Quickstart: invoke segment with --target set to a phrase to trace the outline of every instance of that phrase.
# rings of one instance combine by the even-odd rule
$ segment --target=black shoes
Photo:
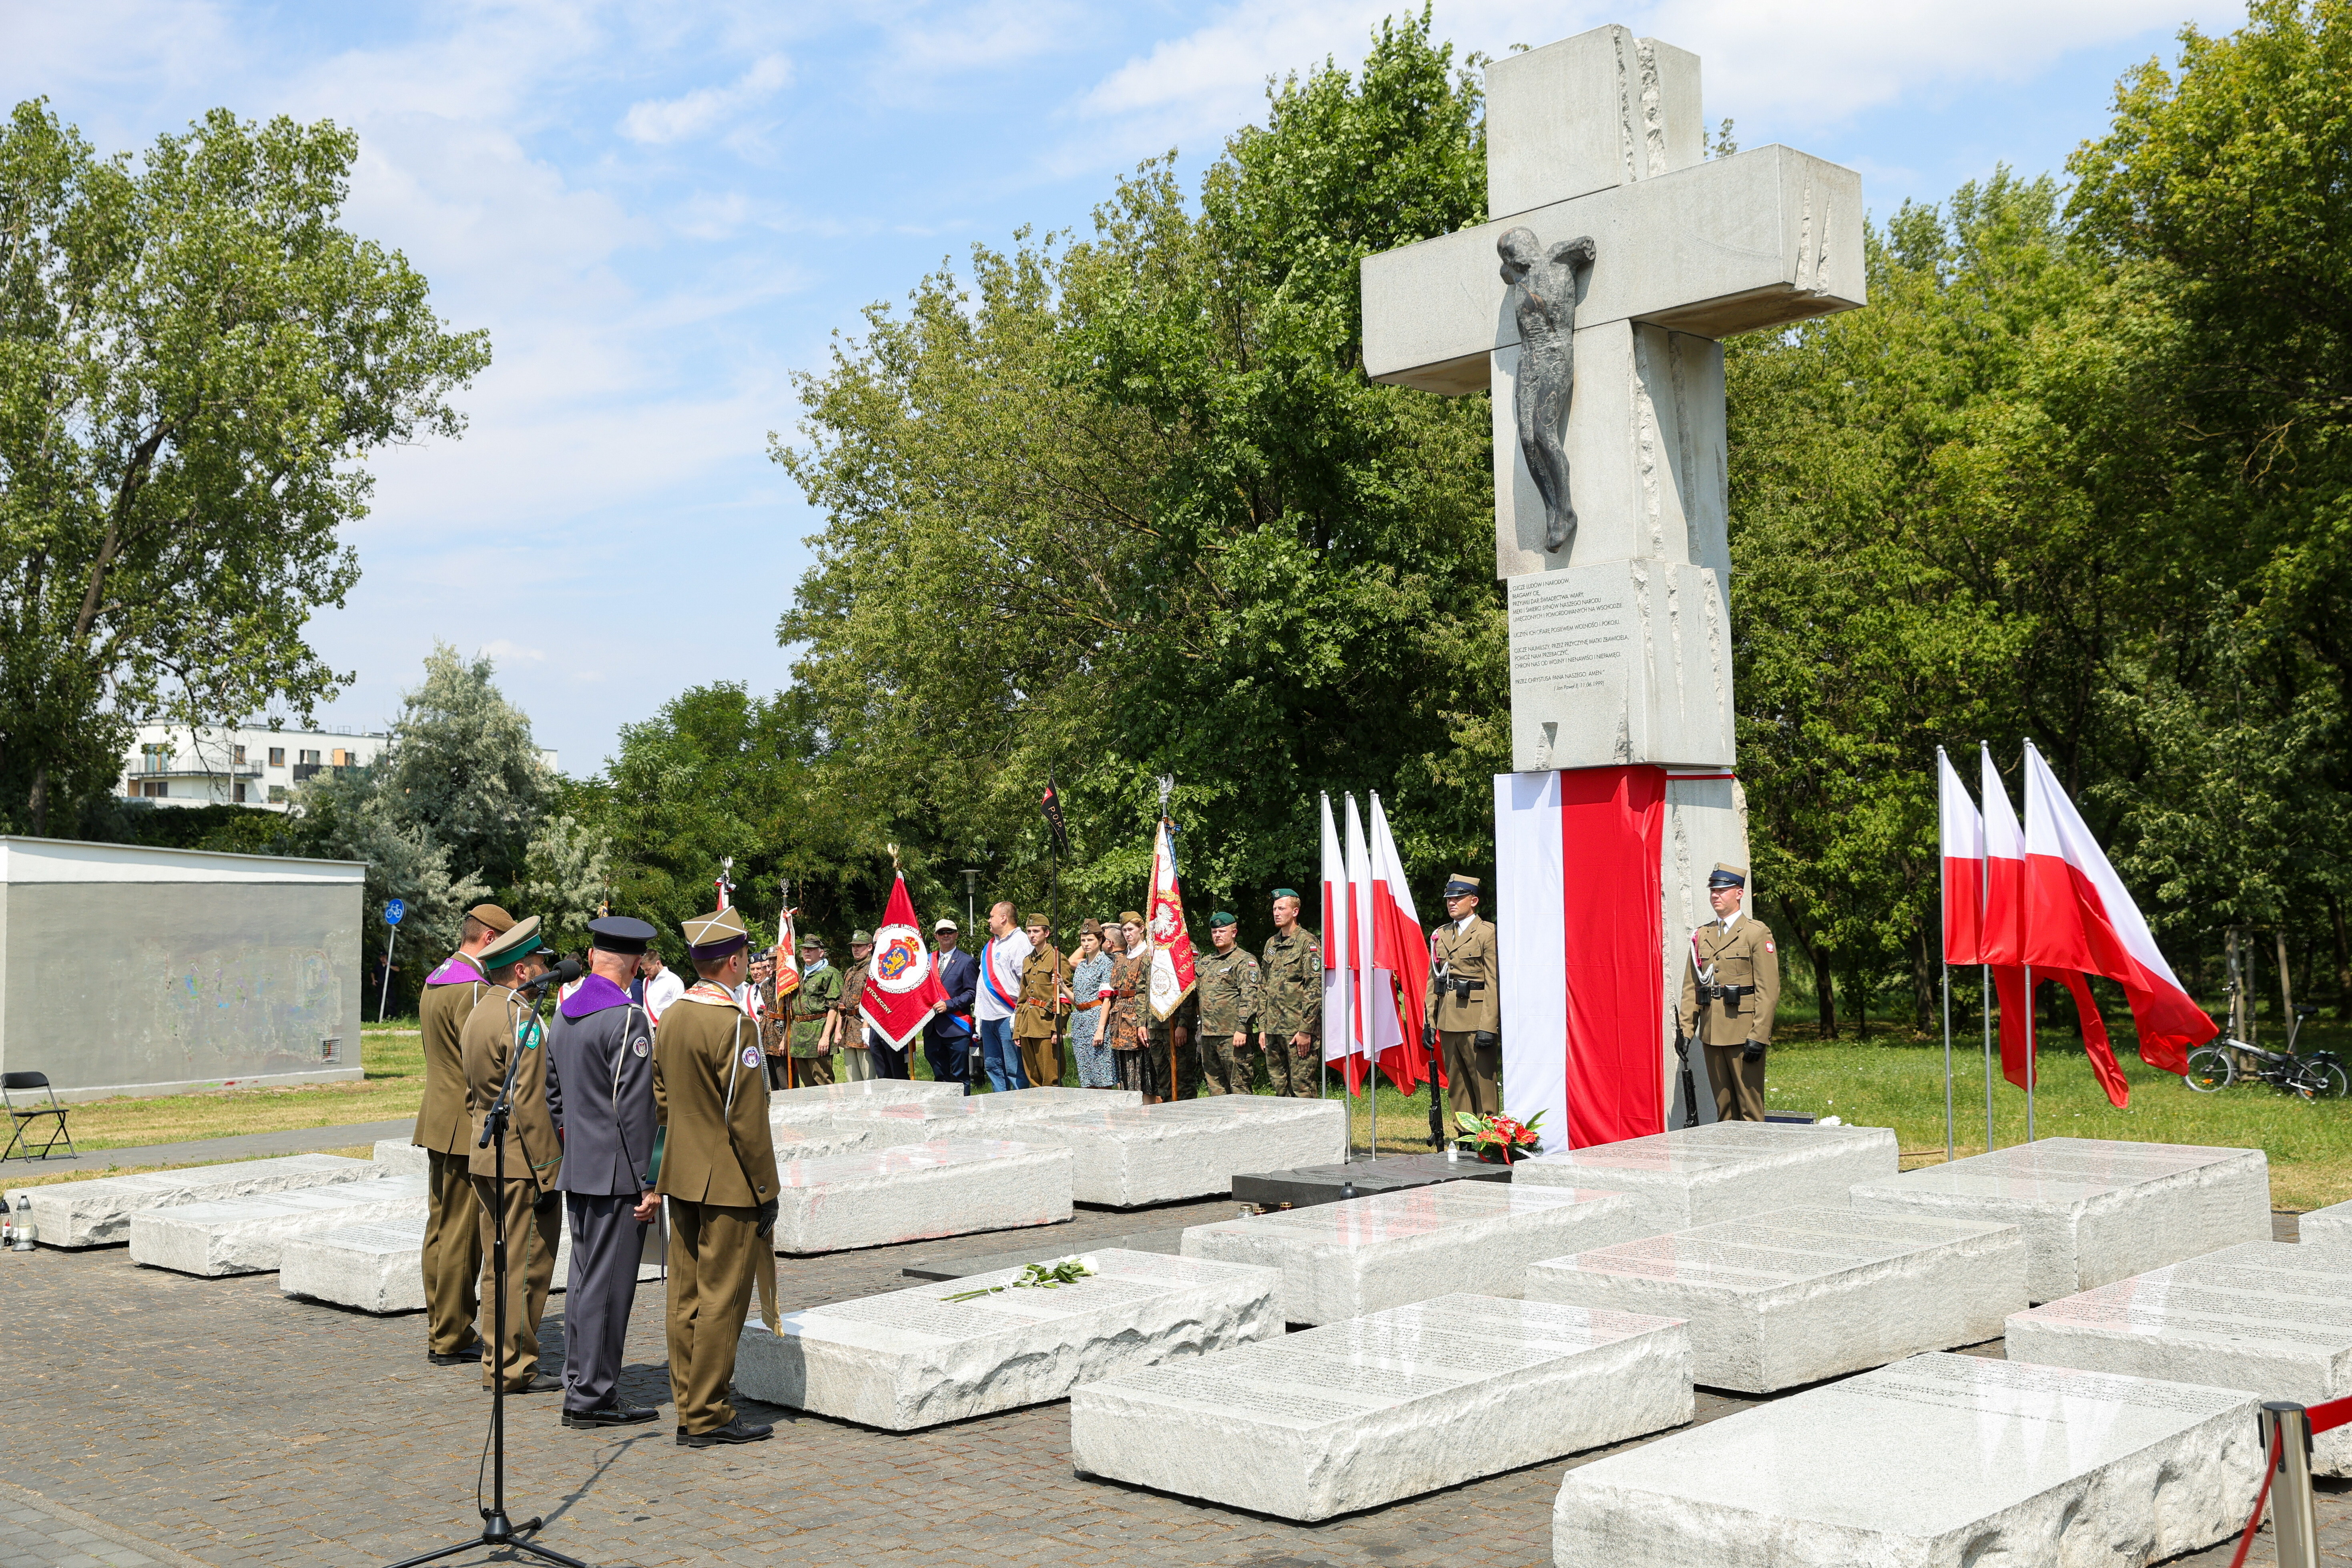
[[[721,1427],[703,1434],[688,1434],[681,1428],[677,1440],[680,1446],[700,1448],[727,1444],[743,1444],[769,1439],[772,1435],[772,1425],[747,1422],[739,1415]]]
[[[581,1413],[567,1409],[562,1414],[562,1425],[568,1428],[590,1428],[636,1424],[654,1420],[659,1412],[654,1408],[631,1405],[617,1402],[613,1405]]]
[[[456,1352],[445,1353],[428,1351],[428,1363],[436,1366],[449,1366],[478,1363],[483,1359],[483,1346],[478,1339]]]

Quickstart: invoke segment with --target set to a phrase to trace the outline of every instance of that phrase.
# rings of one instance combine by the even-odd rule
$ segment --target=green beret
[[[1212,915],[1209,924],[1213,928],[1235,925],[1238,918],[1228,911],[1218,911]]]
[[[1288,888],[1276,888],[1272,896],[1276,899],[1286,898],[1302,900],[1301,896],[1296,889]]]

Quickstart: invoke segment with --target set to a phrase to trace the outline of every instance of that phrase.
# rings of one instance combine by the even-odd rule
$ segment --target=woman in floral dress
[[[1100,926],[1091,918],[1082,924],[1079,948],[1070,981],[1074,1009],[1069,1035],[1070,1047],[1077,1066],[1080,1087],[1104,1089],[1115,1087],[1113,1060],[1108,1047],[1101,1041],[1106,991],[1112,971],[1112,958],[1102,951]]]

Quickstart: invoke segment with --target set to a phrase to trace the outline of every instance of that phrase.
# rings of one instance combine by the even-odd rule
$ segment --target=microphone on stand
[[[578,960],[564,958],[544,973],[517,989],[520,994],[527,994],[537,992],[551,984],[567,984],[580,977],[584,972]]]

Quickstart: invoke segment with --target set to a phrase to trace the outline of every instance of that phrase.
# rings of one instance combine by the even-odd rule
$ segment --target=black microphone
[[[566,984],[580,977],[583,972],[583,965],[574,959],[565,958],[541,975],[517,989],[520,994],[528,994],[537,992],[551,984]]]

